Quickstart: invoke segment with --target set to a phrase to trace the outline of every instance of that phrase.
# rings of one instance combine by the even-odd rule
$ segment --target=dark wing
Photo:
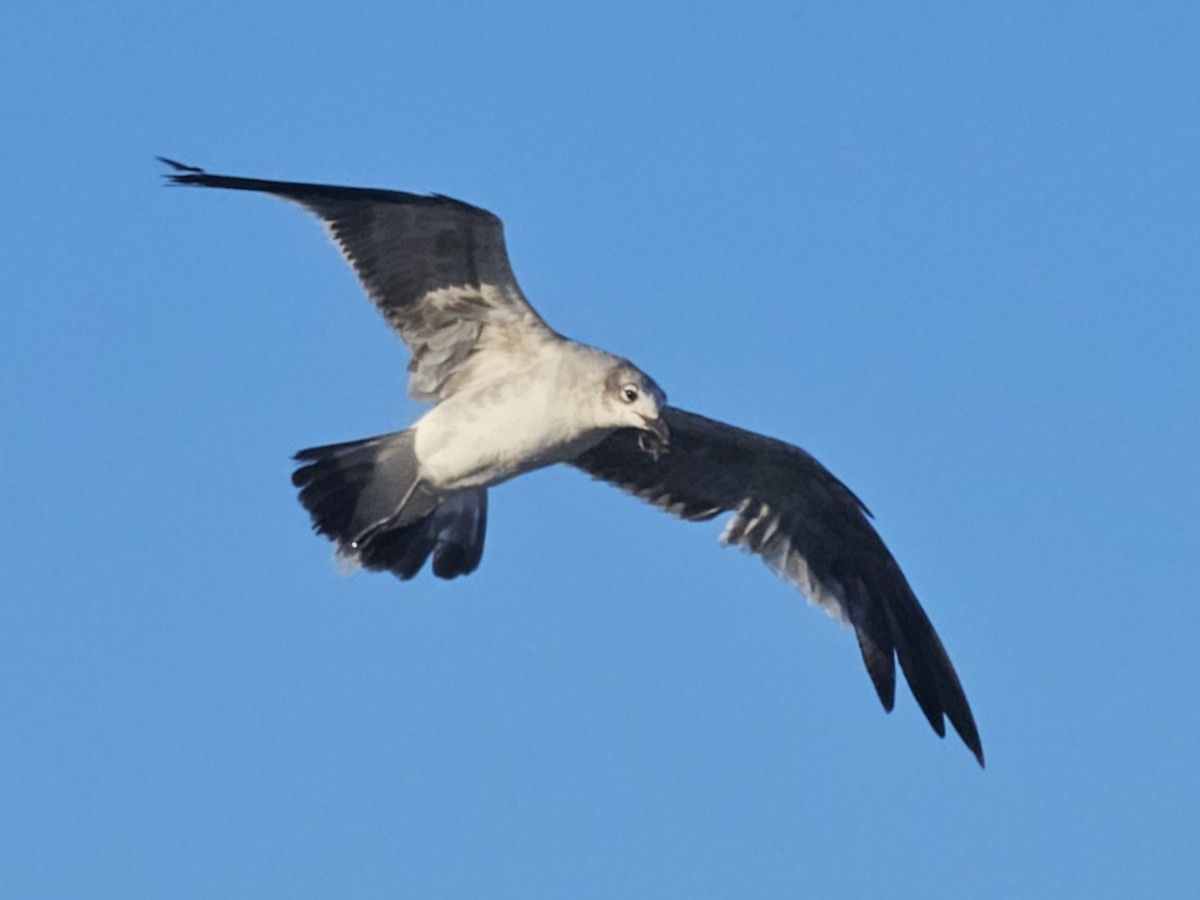
[[[166,176],[177,184],[262,192],[298,203],[319,217],[362,283],[369,296],[412,351],[409,390],[414,399],[432,401],[448,395],[470,379],[470,368],[463,364],[475,353],[492,349],[510,353],[553,334],[522,295],[508,261],[500,219],[485,210],[439,195],[426,196],[395,191],[252,179],[213,174],[160,157],[178,173]]]
[[[705,521],[725,512],[734,512],[721,540],[756,552],[776,574],[799,587],[811,599],[854,627],[866,667],[886,711],[893,708],[895,683],[894,660],[897,656],[914,696],[936,733],[945,736],[944,715],[983,766],[982,746],[967,699],[943,645],[893,557],[868,520],[868,511],[849,489],[806,452],[794,446],[674,408],[666,408],[663,415],[670,429],[670,450],[656,461],[639,447],[637,431],[621,430],[573,461],[576,466],[688,521]]]

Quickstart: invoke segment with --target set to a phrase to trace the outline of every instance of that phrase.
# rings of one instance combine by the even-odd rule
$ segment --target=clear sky
[[[1200,11],[1186,3],[148,3],[6,3],[0,11],[0,361],[0,897],[171,897],[670,898],[1191,896],[1200,880],[1200,682],[1196,669],[1200,406]],[[682,406],[803,445],[863,497],[946,643],[973,705],[989,760],[983,772],[956,738],[936,739],[903,685],[893,715],[881,711],[852,638],[754,559],[717,545],[720,523],[684,525],[569,469],[539,472],[493,491],[488,546],[480,571],[457,582],[339,574],[288,483],[294,450],[399,429],[420,413],[404,396],[405,354],[311,218],[268,197],[163,188],[156,153],[225,173],[445,192],[501,214],[521,286],[557,330],[633,358]]]

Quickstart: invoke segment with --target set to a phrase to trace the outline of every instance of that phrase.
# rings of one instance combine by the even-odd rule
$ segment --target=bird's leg
[[[638,435],[638,445],[641,450],[651,456],[653,460],[657,462],[667,448],[665,443],[656,434],[646,431],[641,431]]]

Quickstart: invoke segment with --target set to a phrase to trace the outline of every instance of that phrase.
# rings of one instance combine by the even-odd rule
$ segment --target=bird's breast
[[[424,478],[440,488],[455,489],[493,485],[527,471],[571,459],[600,442],[612,429],[597,429],[580,418],[577,407],[552,380],[537,378],[513,378],[448,398],[429,412],[414,426],[417,431],[415,447]]]

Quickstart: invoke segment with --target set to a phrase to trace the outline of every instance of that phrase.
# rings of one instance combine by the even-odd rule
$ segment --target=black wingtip
[[[180,172],[184,172],[198,174],[206,174],[202,168],[191,166],[163,156],[154,157],[160,162]]]
[[[981,769],[986,769],[985,755],[979,737],[977,733],[964,734],[953,721],[952,723],[963,742],[973,755]]]
[[[978,762],[981,768],[986,768],[984,752],[979,734],[969,707],[965,707],[965,717],[957,711],[953,714],[948,714],[952,725],[962,741],[973,754]]]
[[[968,703],[960,688],[956,696],[950,699],[945,705],[945,718],[949,719],[951,725],[963,743],[974,756],[982,769],[986,768],[984,753],[980,736]],[[945,730],[944,724],[941,729],[935,728],[940,736],[944,736]]]
[[[169,186],[203,184],[205,180],[211,177],[206,171],[201,168],[185,164],[163,156],[156,156],[157,160],[175,171],[162,174]]]

